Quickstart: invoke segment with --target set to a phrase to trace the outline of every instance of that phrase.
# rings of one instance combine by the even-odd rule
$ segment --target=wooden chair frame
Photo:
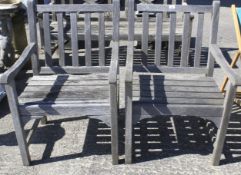
[[[11,67],[1,76],[0,83],[4,85],[7,94],[9,105],[13,120],[16,136],[22,159],[24,165],[30,165],[31,161],[28,146],[26,134],[24,130],[22,119],[25,117],[30,117],[30,119],[42,120],[46,121],[46,115],[56,115],[73,116],[86,115],[92,118],[96,118],[101,120],[111,127],[111,138],[112,160],[113,164],[118,164],[118,96],[117,75],[119,71],[119,13],[120,9],[118,0],[113,0],[113,4],[103,5],[98,4],[64,5],[36,5],[33,0],[28,0],[28,17],[30,37],[30,42],[14,65]],[[105,93],[106,103],[95,101],[94,100],[84,101],[88,99],[87,95],[82,103],[78,98],[75,102],[70,99],[67,104],[65,100],[61,104],[54,101],[50,103],[43,100],[36,100],[32,103],[21,103],[16,90],[16,85],[15,78],[23,67],[31,58],[32,63],[33,77],[50,77],[51,75],[56,76],[67,74],[67,77],[71,75],[76,74],[81,77],[80,81],[86,81],[81,79],[82,77],[89,74],[93,75],[101,73],[105,73],[106,78],[106,82],[105,86],[110,93]],[[106,66],[104,59],[106,54],[103,52],[104,46],[104,28],[100,27],[99,42],[99,65],[94,67],[91,63],[91,29],[90,31],[91,21],[90,14],[91,12],[100,14],[100,26],[104,26],[104,13],[109,12],[113,12],[113,19],[112,52],[110,66]],[[54,66],[52,62],[51,44],[49,18],[49,13],[56,13],[60,28],[58,42],[60,47],[59,52],[60,57],[58,66]],[[68,67],[65,62],[64,46],[63,23],[63,13],[70,13],[71,23],[72,65]],[[77,25],[77,17],[79,13],[83,13],[85,16],[85,53],[85,65],[80,65],[78,53],[78,43],[76,35]],[[37,13],[43,13],[44,38],[45,66],[40,66],[38,47],[37,27],[36,22],[37,22],[36,15]],[[85,93],[80,92],[80,95],[84,95]],[[98,82],[94,80],[93,83]],[[83,89],[86,90],[90,87]]]
[[[129,31],[126,69],[125,84],[125,112],[126,118],[125,129],[125,163],[132,163],[132,141],[133,125],[142,119],[161,115],[198,116],[204,118],[209,114],[209,120],[213,120],[215,122],[213,116],[219,116],[219,121],[215,124],[219,127],[214,147],[212,161],[212,165],[219,165],[220,158],[223,148],[226,133],[231,113],[234,98],[238,84],[241,85],[241,78],[228,64],[218,46],[216,45],[217,41],[217,33],[219,18],[219,13],[220,1],[213,1],[213,6],[177,6],[173,8],[169,6],[147,5],[138,5],[135,8],[134,0],[129,0],[128,10]],[[157,12],[157,30],[155,56],[155,64],[158,70],[162,73],[176,73],[180,74],[184,71],[188,72],[189,76],[196,71],[200,71],[199,66],[200,49],[202,45],[198,43],[196,50],[198,56],[193,60],[199,64],[194,64],[193,68],[188,66],[187,57],[188,51],[188,38],[184,38],[188,30],[184,29],[183,38],[182,42],[186,43],[182,46],[182,55],[179,67],[173,67],[173,49],[175,25],[175,12],[184,12],[187,20],[190,12],[198,13],[200,21],[203,21],[203,13],[208,12],[212,14],[210,29],[210,37],[207,70],[205,74],[203,72],[204,77],[209,78],[213,78],[214,64],[215,60],[231,81],[224,99],[220,104],[219,113],[216,107],[212,106],[208,108],[204,106],[200,107],[199,104],[193,106],[191,105],[176,105],[176,102],[170,103],[165,102],[160,104],[159,101],[153,102],[153,98],[157,100],[150,92],[152,99],[142,100],[140,94],[135,93],[135,98],[138,101],[133,102],[133,96],[135,91],[142,85],[141,82],[136,86],[137,81],[133,78],[136,65],[135,67],[133,60],[134,60],[134,34],[135,10],[139,10],[145,12],[143,15],[143,26],[142,49],[143,55],[147,54],[148,28],[146,24],[148,24],[148,13]],[[161,23],[162,13],[165,13],[166,11],[171,12],[170,19],[171,30],[170,31],[168,57],[167,66],[160,66],[160,51],[161,37],[158,37],[161,29]],[[216,85],[215,91],[224,98]],[[199,34],[197,37],[197,42],[200,42]],[[151,89],[150,87],[151,83],[150,82],[146,88]],[[160,87],[165,90],[165,84]],[[145,66],[145,70],[149,70],[147,66]],[[210,108],[212,111],[207,112]],[[161,86],[159,84],[156,88]],[[132,82],[135,80],[135,84]],[[201,102],[198,99],[197,102]],[[212,105],[212,100],[210,102]]]

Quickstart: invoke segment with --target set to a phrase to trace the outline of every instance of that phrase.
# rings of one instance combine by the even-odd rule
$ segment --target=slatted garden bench
[[[118,114],[117,81],[119,49],[119,0],[113,0],[113,4],[100,4],[56,5],[35,5],[33,0],[28,0],[28,17],[30,37],[30,42],[16,63],[3,74],[0,80],[0,83],[4,84],[6,90],[14,125],[18,143],[24,165],[29,165],[31,161],[22,122],[23,117],[29,117],[32,119],[40,119],[49,115],[60,115],[68,117],[73,116],[87,116],[101,120],[111,127],[111,143],[113,164],[118,164],[118,133],[117,122]],[[99,42],[98,59],[93,63],[92,55],[91,28],[91,15],[96,12],[99,16],[100,26],[104,26],[104,12],[113,14],[112,54],[112,58],[109,67],[104,62],[105,58],[104,37],[104,28],[99,27]],[[28,84],[22,93],[18,96],[16,91],[15,78],[23,66],[31,59],[32,63],[33,76],[28,82]],[[58,25],[58,36],[59,53],[60,57],[54,62],[51,48],[50,25],[52,18],[50,18],[52,13],[56,13]],[[44,65],[40,64],[38,49],[38,40],[36,22],[37,13],[43,15],[44,60]],[[65,53],[63,25],[63,14],[69,14],[71,23],[71,51],[69,54]],[[85,50],[80,57],[77,35],[77,22],[79,13],[84,15],[85,26],[84,30]]]
[[[135,8],[133,0],[129,0],[128,9],[129,32],[125,84],[126,113],[125,134],[125,159],[126,163],[132,163],[132,151],[133,143],[132,139],[133,133],[133,125],[140,120],[147,118],[165,116],[188,116],[201,117],[213,121],[219,127],[213,152],[212,165],[218,165],[222,151],[235,93],[236,86],[241,84],[241,78],[233,69],[229,67],[221,51],[217,45],[217,35],[219,16],[219,11],[220,1],[214,1],[213,5],[203,6],[187,5],[189,6],[174,6],[150,4],[148,5],[138,4]],[[134,46],[135,24],[135,10],[143,12],[142,19],[143,17],[142,44],[141,50],[142,54],[142,64],[138,65],[133,63],[135,59],[134,51],[138,50]],[[167,61],[165,65],[161,65],[161,57],[162,25],[163,13],[170,12],[170,26],[169,43]],[[181,56],[174,65],[174,39],[175,31],[176,13],[184,13],[184,28],[182,38]],[[200,66],[200,59],[202,44],[202,38],[206,33],[203,32],[205,14],[211,14],[208,60],[207,66]],[[148,62],[149,56],[148,54],[150,50],[148,46],[149,33],[148,32],[148,16],[151,12],[156,14],[155,56],[153,65]],[[195,51],[194,57],[192,62],[189,55],[188,34],[186,33],[189,29],[189,22],[188,18],[191,13],[197,13],[197,21]],[[231,81],[225,96],[220,92],[213,75],[215,60]],[[164,135],[168,133],[160,133]]]

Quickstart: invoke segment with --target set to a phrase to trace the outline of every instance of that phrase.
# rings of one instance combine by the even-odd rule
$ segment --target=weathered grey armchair
[[[68,117],[73,116],[86,116],[101,120],[111,127],[111,143],[113,164],[118,164],[118,122],[117,124],[118,112],[117,81],[119,49],[119,0],[114,0],[112,4],[91,4],[59,5],[35,5],[33,0],[28,0],[28,17],[30,37],[30,43],[13,66],[2,75],[0,83],[4,84],[6,90],[14,125],[18,143],[24,165],[30,165],[30,157],[24,129],[23,130],[22,118],[27,116],[33,119],[38,119],[45,118],[49,115],[60,115]],[[109,67],[107,64],[104,45],[105,39],[104,16],[108,12],[113,14],[112,54]],[[24,90],[19,96],[16,91],[15,78],[24,65],[31,59],[32,62],[33,76]],[[98,53],[93,54],[91,38],[91,16],[93,12],[99,15],[99,38]],[[58,59],[54,61],[53,50],[50,34],[51,13],[56,13],[58,24],[58,48],[56,52]],[[36,19],[37,14],[43,14],[43,23],[44,55],[40,55],[38,51],[38,43]],[[69,16],[71,21],[70,32],[71,50],[67,53],[64,42],[65,34],[63,30],[63,15]],[[80,52],[78,45],[80,41],[77,38],[77,25],[79,20],[84,20],[84,31],[85,35],[84,40],[84,51]],[[44,61],[44,65],[40,65],[40,61]],[[82,18],[78,17],[81,13]]]
[[[236,86],[241,84],[241,77],[232,70],[228,65],[221,51],[217,45],[217,35],[219,16],[219,11],[220,1],[214,1],[213,5],[203,6],[198,6],[192,5],[182,6],[178,5],[174,6],[150,4],[137,4],[136,9],[134,5],[134,0],[129,0],[128,10],[129,32],[125,84],[126,121],[125,142],[125,158],[126,163],[132,163],[132,139],[133,125],[142,119],[169,115],[188,116],[196,116],[213,121],[219,127],[213,152],[212,165],[218,165],[222,151],[233,102]],[[142,52],[141,59],[141,64],[137,65],[132,62],[137,58],[135,53],[139,50],[134,48],[135,18],[135,10],[143,12],[142,46],[140,50]],[[206,66],[201,66],[200,62],[201,58],[202,38],[205,33],[203,31],[204,14],[211,14],[211,19],[209,45],[208,60]],[[182,42],[181,55],[179,59],[174,58],[174,52],[176,13],[184,13],[184,27],[182,37]],[[154,63],[150,61],[148,43],[148,17],[149,13],[156,13],[156,26]],[[213,76],[214,66],[215,60],[231,81],[230,85],[225,96],[220,92]],[[170,12],[170,27],[168,52],[165,58],[161,57],[162,25],[163,13]],[[196,29],[195,52],[191,60],[190,55],[190,45],[188,45],[188,33],[190,29],[189,20],[190,13],[196,13],[198,18]]]

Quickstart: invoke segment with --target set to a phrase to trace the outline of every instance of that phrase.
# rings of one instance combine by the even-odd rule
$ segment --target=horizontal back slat
[[[78,13],[85,12],[93,13],[96,12],[111,12],[113,8],[113,5],[109,4],[58,4],[56,5],[37,5],[37,11],[40,12],[80,12]]]
[[[150,12],[188,12],[199,13],[203,13],[212,12],[212,6],[208,5],[198,5],[200,6],[193,5],[189,5],[185,6],[181,5],[168,5],[150,4],[137,4],[137,11]]]

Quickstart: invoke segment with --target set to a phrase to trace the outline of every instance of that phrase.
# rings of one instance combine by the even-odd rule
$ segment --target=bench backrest
[[[215,44],[217,41],[217,36],[219,16],[219,2],[215,1],[214,0],[213,5],[188,5],[184,6],[180,5],[170,5],[148,4],[135,4],[133,0],[129,0],[128,10],[129,36],[128,41],[134,41],[135,25],[135,11],[142,11],[142,37],[141,46],[142,58],[146,64],[165,65],[169,67],[179,66],[180,67],[200,67],[200,63],[202,44],[203,34],[207,34],[203,32],[204,26],[204,17],[208,12],[209,16],[211,13],[211,21],[209,39],[209,44]],[[177,18],[176,19],[177,13],[183,13],[183,21],[181,21],[183,26],[183,30],[181,48],[181,52],[180,57],[178,54],[174,53],[175,49],[175,41]],[[162,35],[164,26],[163,23],[163,13],[169,13],[170,18],[168,23],[169,27],[168,40],[168,47],[166,55],[164,57],[165,61],[161,58],[162,52]],[[149,17],[152,16],[153,18],[153,13],[156,19],[155,29],[155,48],[150,49],[149,34]],[[192,30],[194,30],[195,35],[195,42],[194,53],[192,56],[190,53],[190,42]],[[191,20],[191,15],[195,15],[196,25],[196,29],[193,28]],[[151,55],[149,54],[153,49],[155,54]],[[153,63],[147,59],[153,59],[153,55],[154,55]],[[193,57],[191,61],[191,56]]]
[[[47,70],[54,73],[71,73],[71,69],[74,73],[78,73],[78,68],[82,67],[86,67],[86,70],[93,70],[93,67],[99,67],[97,70],[103,70],[100,67],[106,67],[105,60],[105,19],[104,17],[105,13],[112,13],[113,17],[113,24],[112,41],[119,41],[119,0],[113,0],[113,4],[73,4],[45,5],[35,5],[33,1],[31,0],[28,3],[28,16],[30,36],[30,42],[36,43],[41,38],[43,38],[43,52],[45,65],[40,67],[40,71]],[[91,31],[91,23],[96,19],[98,30],[98,34],[94,35],[98,37],[96,46],[93,48],[92,40],[93,36]],[[42,17],[42,25],[43,29],[39,29],[44,32],[38,32],[44,36],[39,38],[36,22],[37,20],[37,15]],[[52,35],[53,32],[51,26],[54,22],[57,25],[56,38]],[[33,69],[39,66],[39,58],[33,60]],[[53,54],[55,49],[59,58],[60,59],[54,60]],[[71,45],[69,54],[65,52],[67,45]],[[82,31],[82,38],[78,38],[78,34],[79,30]],[[68,67],[68,71],[63,68],[67,66]],[[60,72],[56,71],[60,69]]]

